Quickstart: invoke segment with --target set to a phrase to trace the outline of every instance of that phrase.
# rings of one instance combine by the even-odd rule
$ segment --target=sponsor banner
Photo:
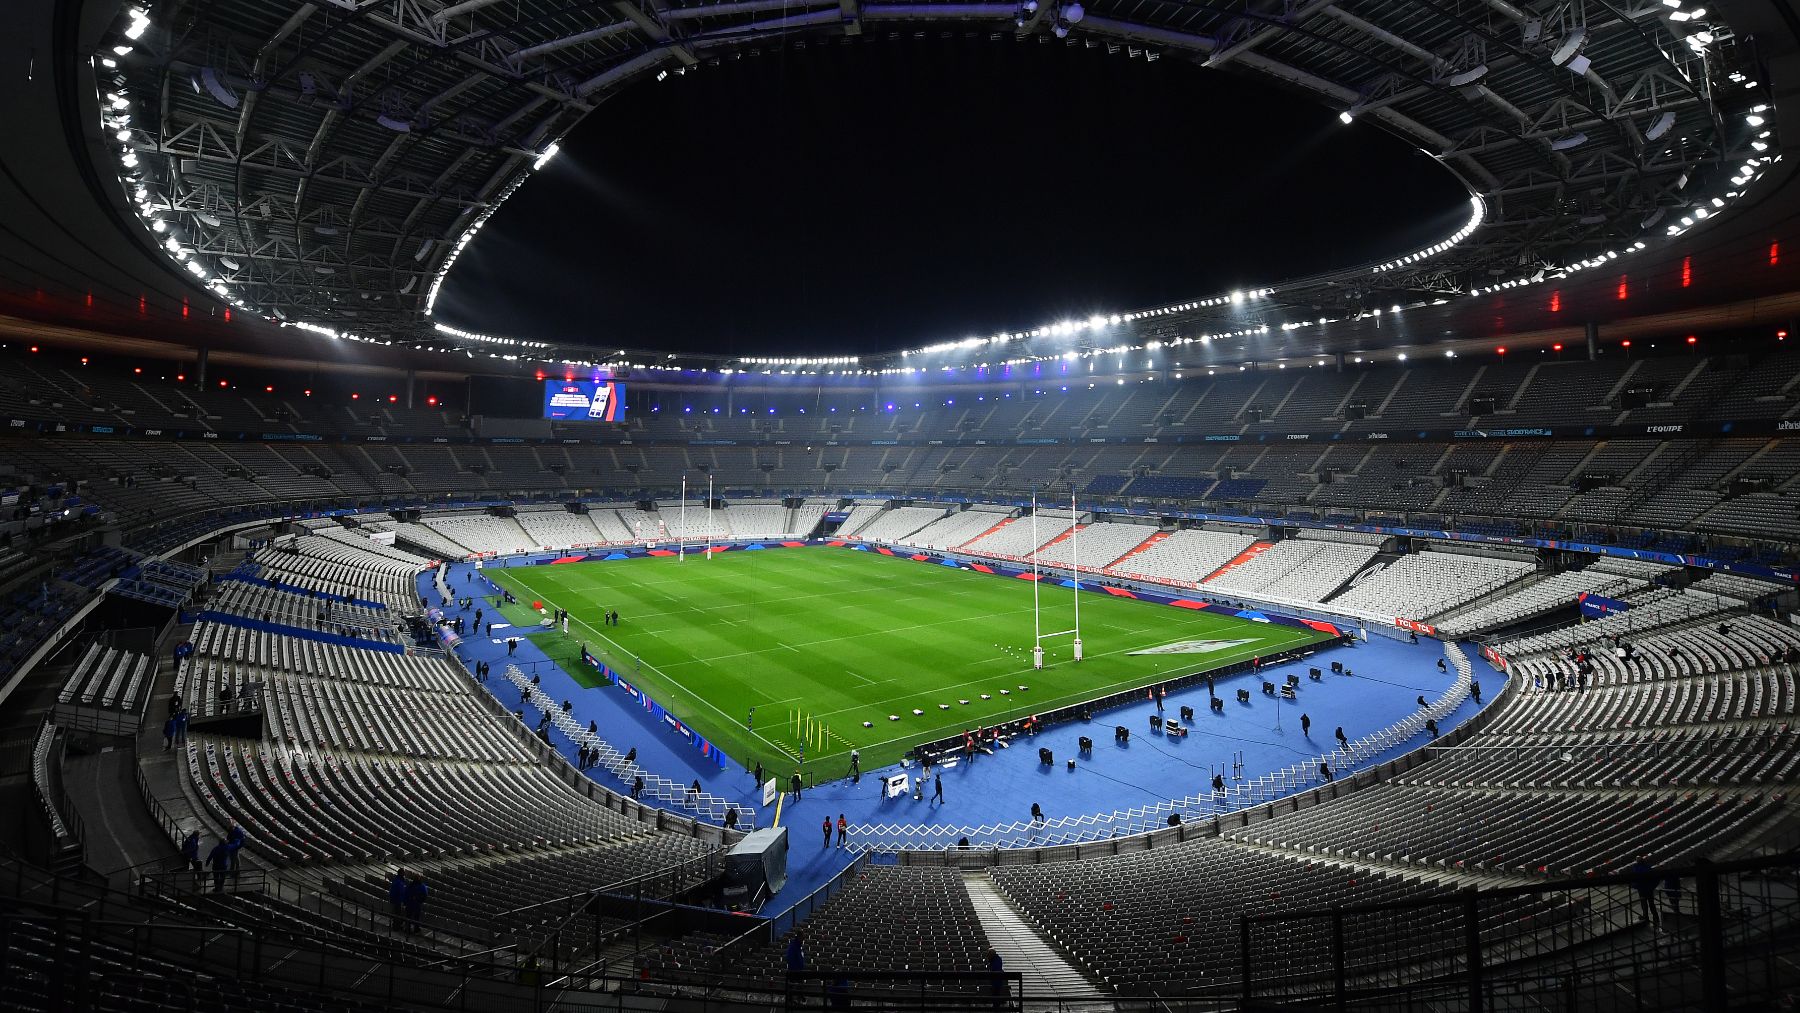
[[[1630,609],[1630,603],[1590,592],[1584,592],[1578,595],[1578,601],[1580,612],[1583,616],[1593,618],[1624,612]]]
[[[1396,627],[1431,636],[1437,636],[1436,628],[1428,624],[1396,616],[1394,623]]]
[[[669,731],[700,752],[702,759],[723,769],[729,762],[723,750],[700,735],[638,687],[611,669],[583,645],[580,655],[582,662],[622,690],[655,719],[659,720]]]
[[[1507,659],[1494,650],[1491,646],[1485,645],[1481,648],[1481,655],[1497,670],[1504,672],[1508,667]]]

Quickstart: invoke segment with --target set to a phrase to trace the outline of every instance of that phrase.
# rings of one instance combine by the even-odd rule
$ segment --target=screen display
[[[546,419],[559,420],[616,422],[624,420],[626,407],[625,400],[625,384],[613,381],[575,381],[545,380],[543,415]]]

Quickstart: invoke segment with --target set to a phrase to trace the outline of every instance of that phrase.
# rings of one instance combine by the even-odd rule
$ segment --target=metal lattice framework
[[[147,21],[97,74],[131,167],[124,177],[146,222],[162,222],[160,240],[218,293],[259,313],[389,340],[456,343],[425,319],[438,281],[483,221],[575,125],[612,95],[641,78],[702,68],[748,48],[815,43],[821,37],[955,33],[1038,44],[1103,47],[1129,57],[1188,59],[1304,92],[1349,119],[1375,124],[1434,156],[1479,198],[1480,221],[1462,241],[1387,265],[1360,265],[1281,287],[1276,306],[1336,313],[1461,293],[1671,235],[1683,211],[1728,190],[1758,138],[1744,111],[1760,101],[1753,58],[1717,17],[1697,18],[1664,0],[1027,0],[1021,3],[756,0],[677,4],[656,0],[150,0],[122,9],[119,32]],[[1158,312],[1137,333],[1166,339],[1210,325],[1206,306],[1190,304]]]

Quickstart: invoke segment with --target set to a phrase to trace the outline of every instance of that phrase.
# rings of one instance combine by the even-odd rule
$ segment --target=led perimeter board
[[[616,422],[625,420],[625,384],[613,381],[579,381],[545,380],[543,414],[546,419],[578,421]]]

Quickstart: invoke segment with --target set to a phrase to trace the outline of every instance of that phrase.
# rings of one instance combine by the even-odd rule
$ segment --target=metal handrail
[[[716,872],[719,865],[719,852],[712,852],[686,861],[676,866],[646,874],[612,885],[516,909],[507,915],[566,903],[570,909],[553,925],[545,926],[536,945],[519,951],[521,959],[528,964],[535,965],[543,960],[546,949],[550,950],[553,967],[557,965],[560,941],[575,921],[601,899],[610,896],[622,896],[627,889],[637,891],[634,895],[637,900],[664,900],[703,881],[692,877],[692,869],[703,866],[708,873]],[[671,876],[672,884],[667,891],[669,897],[644,895],[641,888],[644,884],[658,881]]]

